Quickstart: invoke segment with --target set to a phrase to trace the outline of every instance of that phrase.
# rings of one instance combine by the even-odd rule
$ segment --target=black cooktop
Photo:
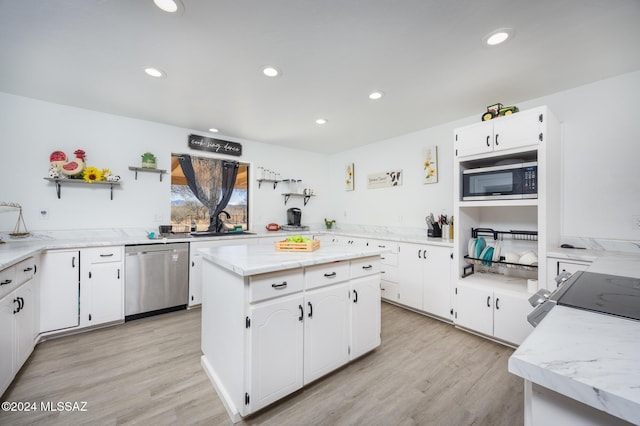
[[[623,317],[640,321],[640,279],[613,275],[581,271],[573,274],[556,294],[557,304],[591,311]]]

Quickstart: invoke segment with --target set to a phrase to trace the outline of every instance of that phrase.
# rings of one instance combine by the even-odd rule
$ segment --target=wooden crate
[[[275,243],[276,251],[285,251],[294,252],[301,251],[299,252],[305,251],[309,252],[314,251],[320,248],[320,240],[313,240],[309,242],[299,242],[278,241]]]

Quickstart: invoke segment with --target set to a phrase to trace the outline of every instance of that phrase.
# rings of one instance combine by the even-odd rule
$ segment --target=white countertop
[[[370,247],[327,246],[311,252],[290,252],[276,251],[274,246],[270,245],[257,246],[253,245],[236,245],[203,249],[199,250],[205,260],[212,262],[241,276],[247,276],[270,272],[333,262],[380,255],[388,250]]]
[[[519,347],[509,359],[509,371],[529,381],[567,396],[585,404],[636,424],[640,424],[640,322],[624,318],[557,305],[550,312]],[[593,272],[640,278],[640,258],[639,254],[601,251],[587,270]],[[559,250],[557,254],[562,255],[564,250]],[[572,249],[569,253],[578,252]]]
[[[511,373],[588,405],[633,423],[640,424],[640,322],[603,314],[595,313],[563,306],[555,306],[509,359],[508,368]]]

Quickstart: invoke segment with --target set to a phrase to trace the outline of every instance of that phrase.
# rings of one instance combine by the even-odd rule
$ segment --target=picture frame
[[[423,184],[432,184],[438,182],[438,166],[437,151],[437,147],[436,145],[430,146],[425,149],[424,159],[423,166]]]
[[[345,190],[348,191],[353,191],[354,189],[354,163],[350,163],[346,165],[345,170]]]

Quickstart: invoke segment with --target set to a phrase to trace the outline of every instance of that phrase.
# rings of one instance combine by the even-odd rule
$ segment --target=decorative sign
[[[346,166],[345,171],[345,187],[346,191],[353,191],[354,189],[354,163],[350,163]]]
[[[437,152],[437,146],[431,146],[426,148],[425,160],[423,165],[424,171],[424,184],[438,183],[438,175]]]
[[[367,176],[367,188],[372,189],[390,187],[398,186],[402,185],[402,170],[395,170],[381,173],[371,174]]]
[[[229,155],[238,156],[242,156],[242,145],[239,143],[222,140],[191,134],[188,140],[188,144],[189,148],[199,150],[212,152]]]

